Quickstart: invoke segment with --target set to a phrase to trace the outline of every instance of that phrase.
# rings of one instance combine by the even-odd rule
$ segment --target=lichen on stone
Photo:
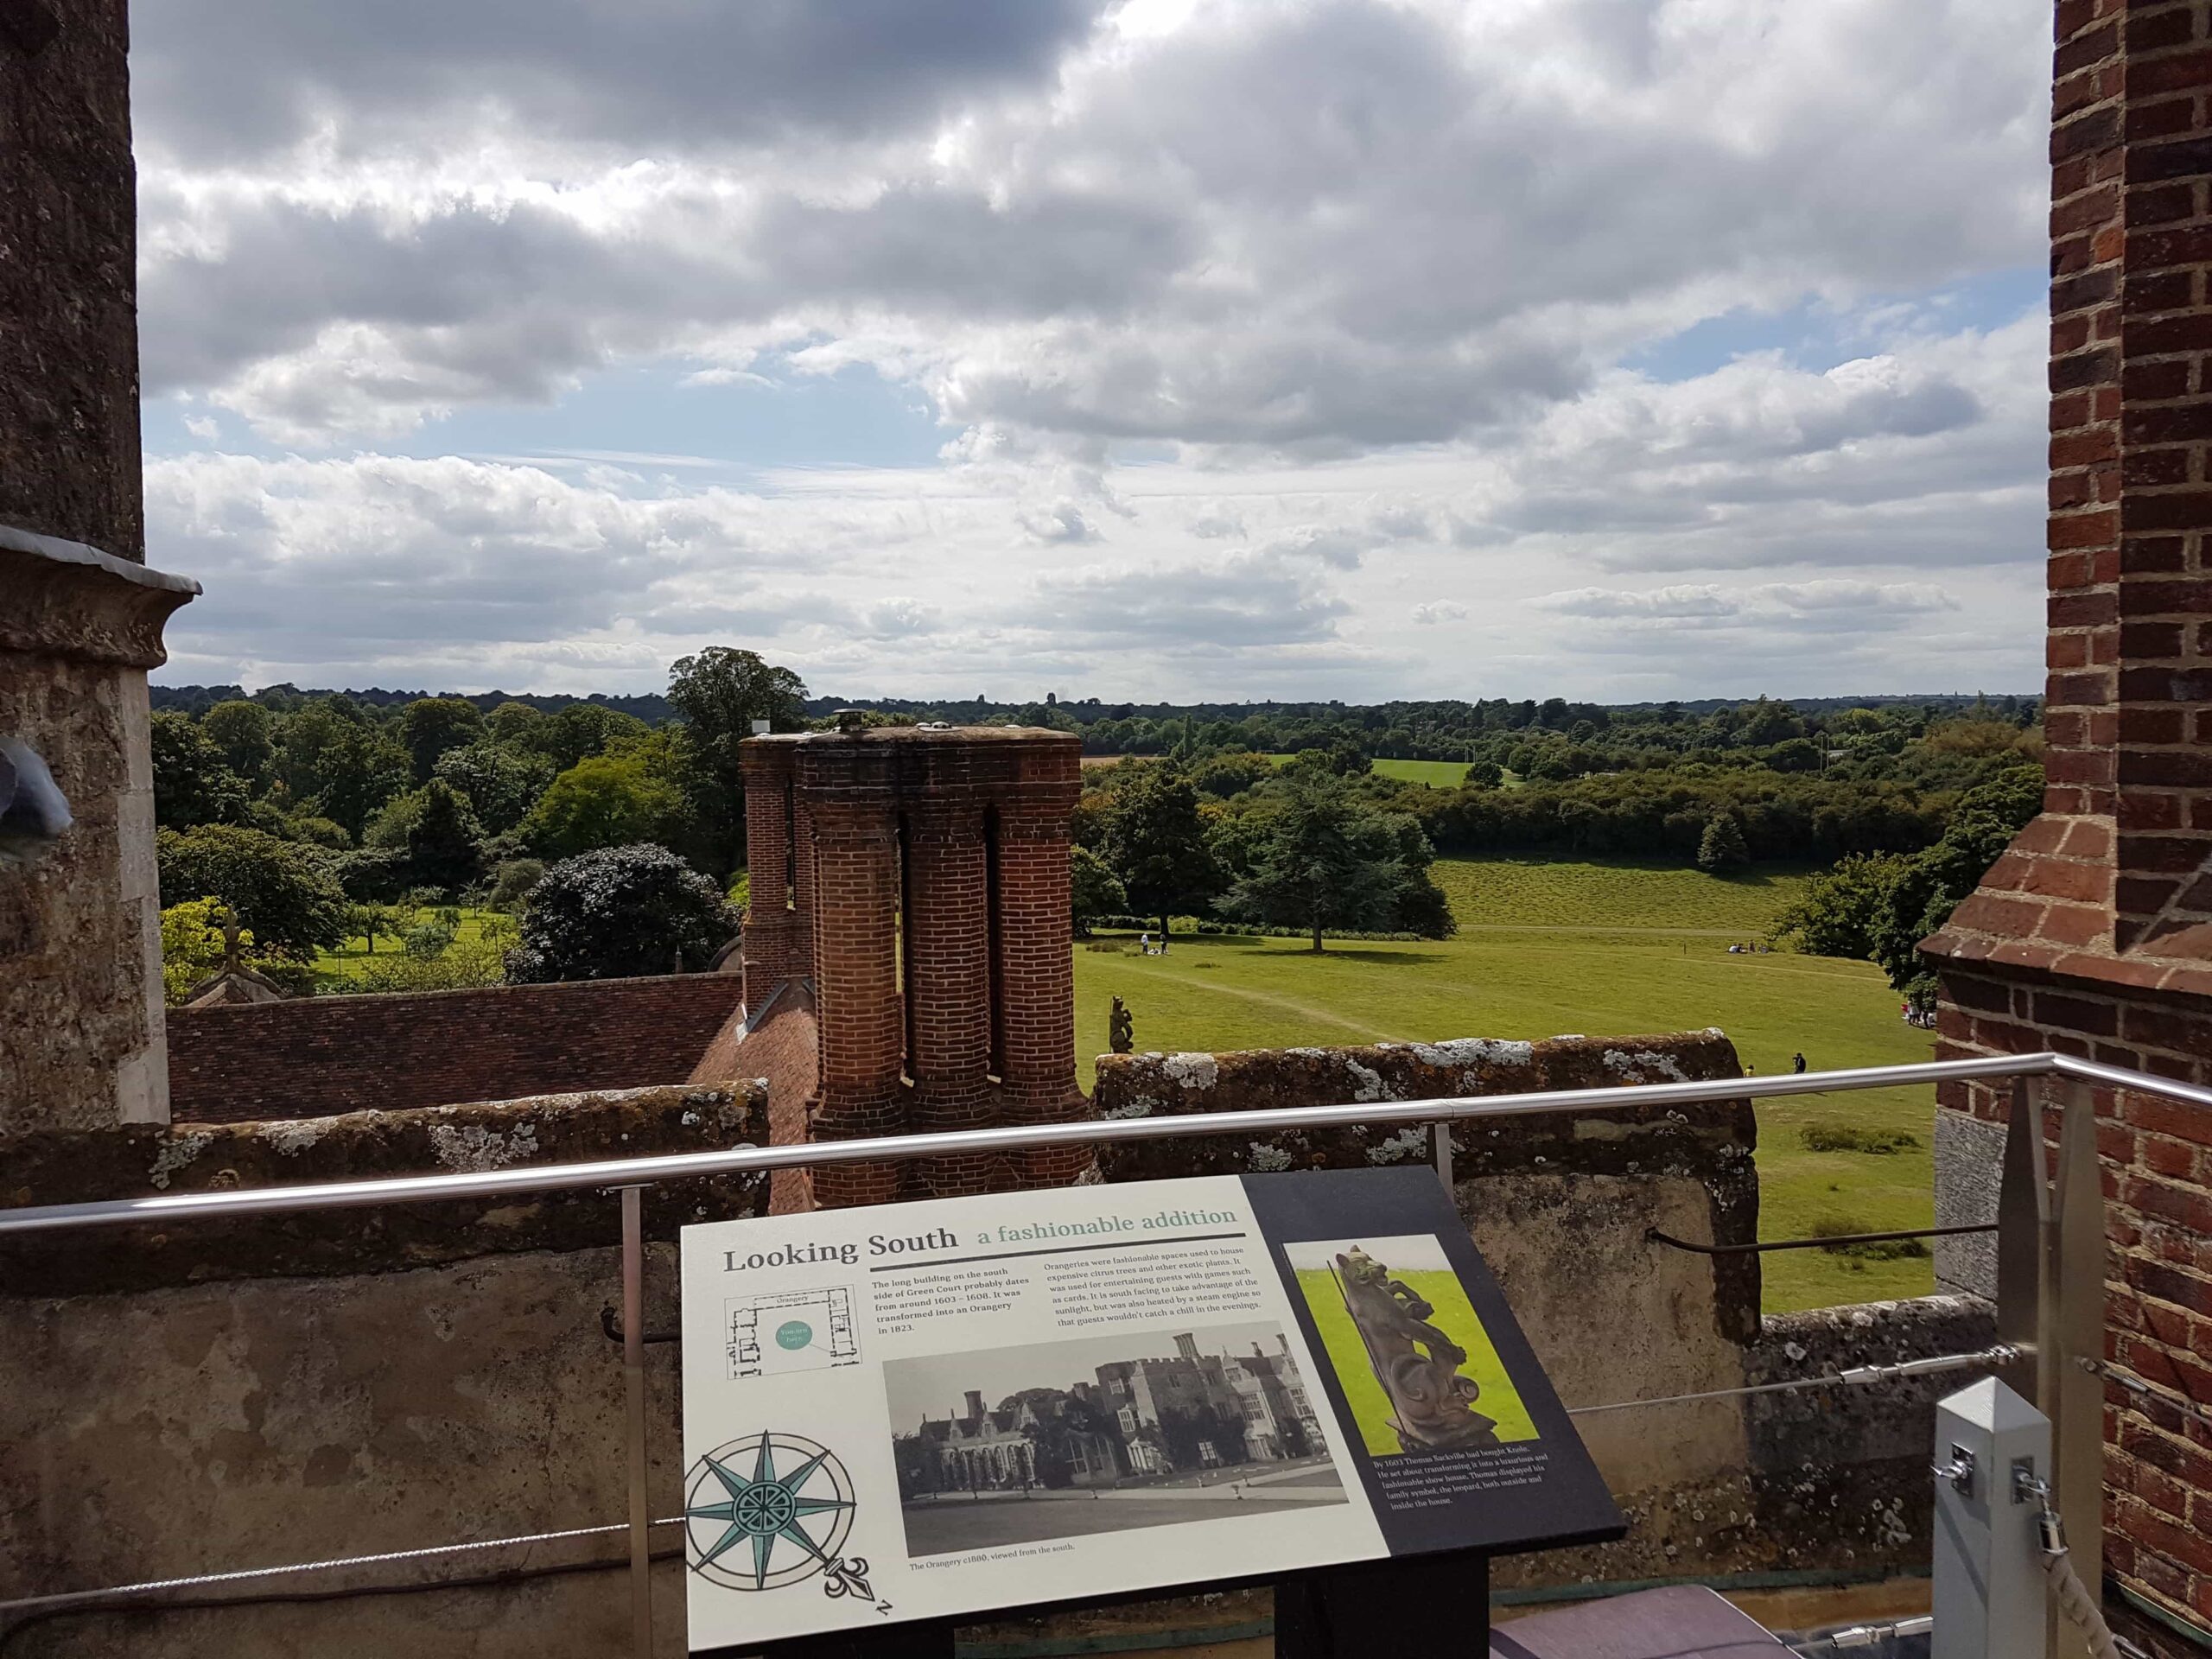
[[[1605,1070],[1618,1075],[1635,1075],[1640,1077],[1653,1073],[1673,1081],[1689,1082],[1675,1057],[1660,1051],[1648,1049],[1629,1050],[1608,1048],[1602,1058]]]
[[[1124,1104],[1099,1111],[1096,1116],[1102,1119],[1135,1119],[1150,1116],[1156,1103],[1149,1097],[1139,1096],[1132,1098]]]
[[[1356,1103],[1378,1102],[1390,1097],[1390,1093],[1379,1072],[1356,1061],[1346,1055],[1343,1061],[1355,1080],[1355,1089],[1351,1098]]]
[[[175,1135],[161,1147],[149,1172],[149,1183],[157,1189],[166,1189],[171,1176],[193,1162],[216,1138],[210,1132],[188,1132]]]
[[[1279,1147],[1268,1143],[1252,1143],[1249,1154],[1250,1166],[1255,1172],[1264,1173],[1287,1170],[1292,1166],[1293,1160],[1289,1154]]]
[[[482,1173],[513,1165],[537,1154],[538,1149],[534,1124],[525,1121],[508,1135],[478,1124],[458,1127],[448,1124],[428,1125],[428,1133],[441,1163],[459,1172]]]
[[[1531,1062],[1535,1046],[1530,1042],[1470,1037],[1435,1043],[1410,1045],[1414,1054],[1421,1062],[1436,1066],[1457,1068],[1475,1065],[1522,1065]]]
[[[1428,1133],[1425,1126],[1413,1125],[1366,1149],[1366,1158],[1370,1164],[1381,1166],[1423,1158],[1426,1154],[1429,1139]]]
[[[1186,1052],[1168,1055],[1162,1063],[1163,1068],[1173,1081],[1185,1087],[1198,1089],[1211,1089],[1218,1080],[1218,1065],[1212,1053]]]
[[[268,1122],[261,1127],[261,1136],[283,1156],[293,1156],[317,1144],[328,1131],[331,1119],[282,1120]]]

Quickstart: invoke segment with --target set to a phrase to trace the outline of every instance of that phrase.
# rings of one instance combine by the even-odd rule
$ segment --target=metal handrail
[[[1854,1245],[1993,1233],[1999,1230],[1996,1222],[1811,1236],[1746,1243],[1710,1244],[1681,1239],[1656,1228],[1646,1229],[1645,1238],[1654,1243],[1707,1256],[1720,1256],[1813,1249],[1840,1250]]]
[[[1259,1130],[1451,1122],[1621,1107],[1624,1085],[1501,1095],[1077,1122],[603,1160],[587,1162],[275,1187],[182,1193],[0,1210],[0,1236],[138,1223],[232,1218],[315,1210],[575,1190],[650,1186],[665,1181],[855,1162],[889,1161],[1048,1146],[1242,1135]],[[2053,1075],[2167,1097],[2212,1110],[2212,1090],[2047,1052],[1796,1074],[1634,1085],[1633,1103],[1639,1107],[1699,1104],[1953,1081],[1980,1081]]]

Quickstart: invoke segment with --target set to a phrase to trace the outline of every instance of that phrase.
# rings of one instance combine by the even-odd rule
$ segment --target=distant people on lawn
[[[1802,1074],[1806,1072],[1808,1066],[1806,1057],[1800,1052],[1794,1054],[1792,1059],[1792,1070],[1794,1074]]]

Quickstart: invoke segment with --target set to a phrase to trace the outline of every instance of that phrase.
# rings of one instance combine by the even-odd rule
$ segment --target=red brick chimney
[[[2059,0],[2054,81],[2046,801],[2043,810],[1924,950],[1941,975],[1940,1057],[2053,1049],[2203,1084],[2212,1077],[2212,0]],[[2212,1122],[2155,1098],[2106,1093],[2095,1099],[2113,1232],[2107,1270],[2109,1356],[2173,1395],[2212,1400]],[[2171,1403],[2108,1389],[2107,1565],[2122,1616],[2131,1598],[2205,1627],[2212,1611],[2212,1435]],[[1936,1121],[1939,1220],[1986,1220],[2005,1103],[2000,1090],[1947,1085]],[[1939,1278],[1986,1290],[1987,1262],[1951,1248],[1938,1253]],[[2137,1635],[2155,1651],[2173,1638],[2147,1624]]]
[[[1069,1121],[1086,1109],[1075,1080],[1070,882],[1070,820],[1079,790],[1079,741],[1062,733],[1022,728],[880,728],[749,739],[743,746],[751,881],[743,954],[747,1006],[759,1010],[786,980],[810,977],[820,1022],[820,1090],[810,1114],[813,1139],[833,1139]],[[965,1154],[910,1166],[849,1166],[815,1172],[817,1204],[856,1204],[1072,1181],[1090,1166],[1090,1153],[1077,1147],[1054,1154]]]

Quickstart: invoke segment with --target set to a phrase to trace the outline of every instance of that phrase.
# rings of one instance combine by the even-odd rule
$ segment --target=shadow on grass
[[[1724,872],[1702,872],[1681,856],[1652,855],[1620,855],[1562,851],[1547,855],[1522,855],[1470,853],[1440,855],[1439,861],[1461,866],[1541,869],[1564,866],[1665,875],[1699,874],[1732,887],[1761,888],[1773,886],[1777,879],[1796,879],[1829,868],[1817,861],[1774,860]]]
[[[1408,967],[1433,965],[1452,960],[1446,954],[1404,947],[1390,950],[1363,948],[1352,945],[1330,945],[1319,954],[1308,949],[1284,954],[1287,958],[1330,962],[1347,962]]]

